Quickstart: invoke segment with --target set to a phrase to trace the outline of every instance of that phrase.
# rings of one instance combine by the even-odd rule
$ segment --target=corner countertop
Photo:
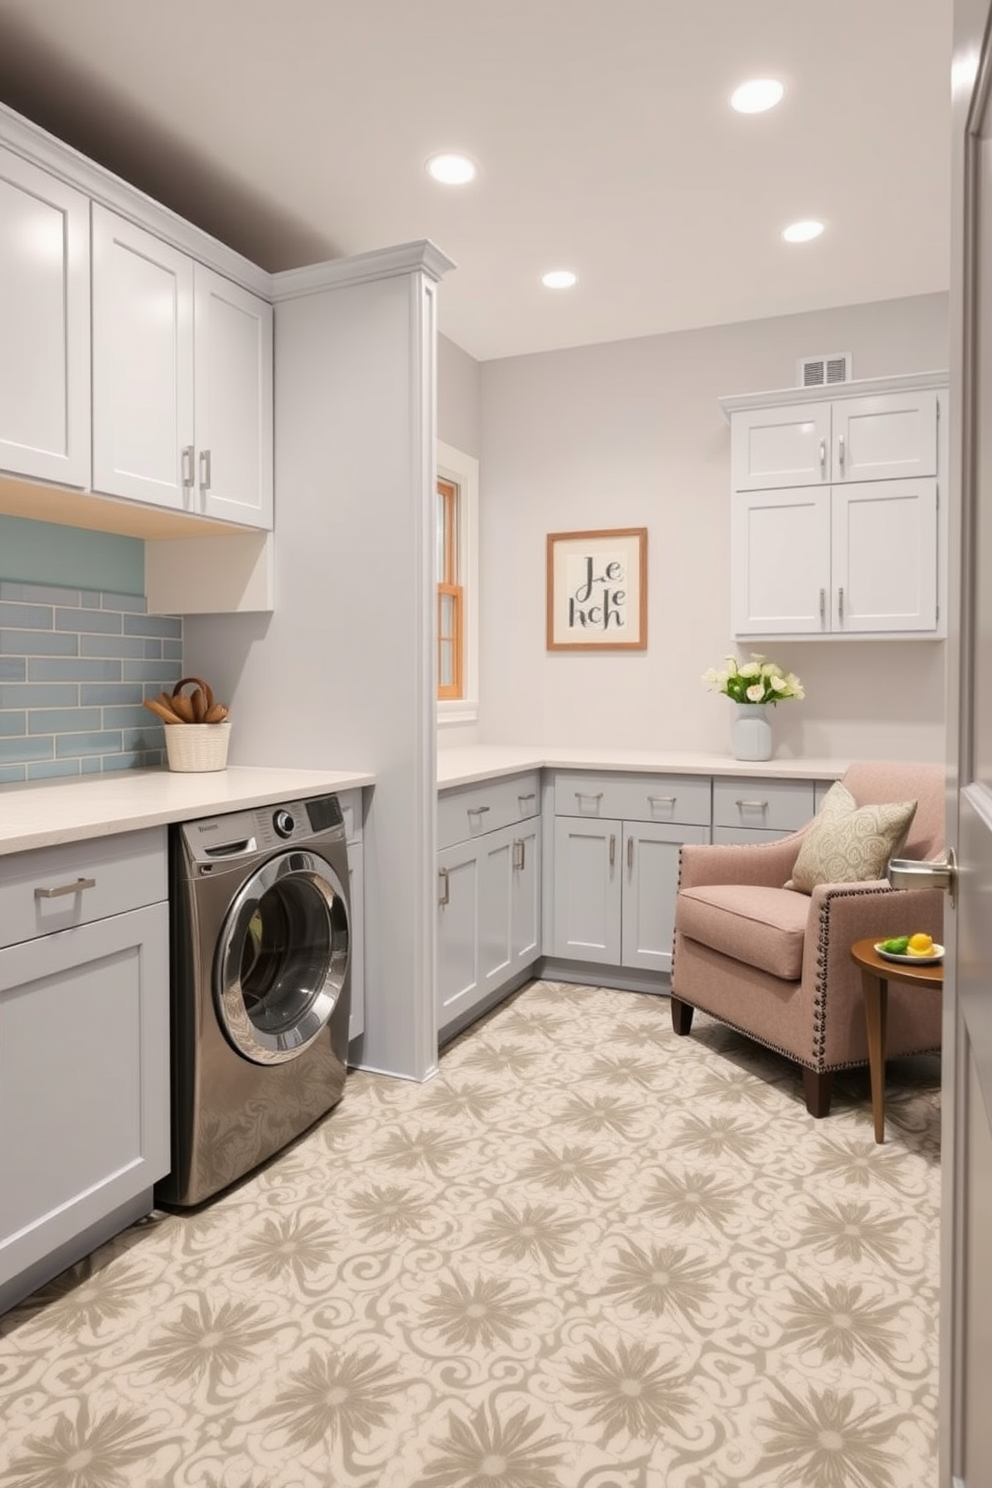
[[[547,746],[480,745],[439,749],[437,757],[438,788],[443,790],[534,769],[551,768],[596,771],[624,771],[661,774],[668,773],[747,778],[835,780],[841,777],[850,763],[846,760],[815,758],[780,758],[759,762],[740,761],[727,755],[682,751],[619,750],[611,748],[554,748]]]
[[[172,772],[165,768],[116,772],[112,774],[0,787],[0,855],[73,841],[111,835],[208,815],[375,784],[373,775],[340,771],[232,766],[221,772]]]

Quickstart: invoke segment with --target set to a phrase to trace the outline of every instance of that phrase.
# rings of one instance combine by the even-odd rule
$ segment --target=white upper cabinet
[[[167,508],[263,528],[272,526],[272,307],[136,225],[94,203],[93,210],[93,490]]]
[[[0,147],[0,324],[3,344],[0,348],[0,470],[44,481],[85,488],[90,480],[89,241],[89,203],[86,197],[32,163]]]
[[[891,392],[826,401],[764,406],[733,413],[732,419],[732,477],[734,490],[759,490],[883,479],[912,478],[937,475],[937,392],[932,388],[900,393]]]
[[[93,274],[93,488],[98,491],[177,510],[192,509],[194,422],[193,373],[193,260],[149,233],[94,204],[92,228]]]
[[[946,463],[946,418],[940,416],[946,392],[935,373],[932,378],[893,379],[832,388],[830,399],[804,397],[802,390],[720,400],[731,422],[731,612],[734,635],[742,638],[942,635],[941,598],[946,557],[946,513],[940,501],[941,474]]]
[[[265,528],[273,526],[273,307],[199,263],[194,266],[194,379],[197,462],[195,474],[199,509],[207,516]]]

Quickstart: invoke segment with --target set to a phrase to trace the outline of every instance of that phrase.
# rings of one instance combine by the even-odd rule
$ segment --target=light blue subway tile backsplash
[[[164,763],[164,727],[141,703],[164,689],[170,691],[183,675],[182,619],[147,615],[144,598],[107,591],[80,590],[22,582],[0,581],[0,784],[151,767]]]

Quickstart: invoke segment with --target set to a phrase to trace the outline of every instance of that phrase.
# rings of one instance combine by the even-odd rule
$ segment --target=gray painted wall
[[[482,441],[480,458],[481,726],[486,742],[522,741],[729,752],[730,704],[702,687],[700,674],[735,649],[729,626],[730,433],[718,396],[794,386],[800,356],[850,351],[855,378],[944,369],[949,357],[947,295],[939,294],[488,362],[481,366]],[[773,716],[777,755],[939,759],[943,758],[944,644],[934,641],[769,643],[761,649],[803,678],[808,700],[780,705]],[[644,653],[548,653],[545,648],[546,533],[644,525],[649,530],[649,645]]]

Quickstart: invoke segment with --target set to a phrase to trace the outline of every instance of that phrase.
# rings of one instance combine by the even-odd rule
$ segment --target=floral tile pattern
[[[811,1120],[790,1066],[703,1017],[689,1039],[672,1035],[666,999],[538,981],[525,988],[443,1052],[440,1075],[423,1086],[352,1072],[342,1104],[289,1150],[197,1214],[151,1216],[0,1319],[0,1484],[26,1488],[636,1488],[930,1488],[936,1481],[939,1069],[935,1060],[907,1061],[889,1073],[887,1143],[873,1143],[866,1075],[840,1078],[830,1119]]]

